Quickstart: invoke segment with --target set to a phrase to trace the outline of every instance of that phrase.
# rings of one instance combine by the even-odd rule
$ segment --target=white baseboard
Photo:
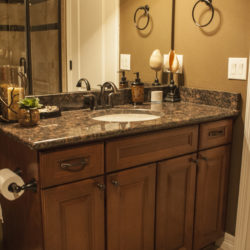
[[[221,250],[233,250],[234,248],[235,237],[227,233],[226,232],[224,238],[218,241],[216,245],[219,247],[220,247]]]

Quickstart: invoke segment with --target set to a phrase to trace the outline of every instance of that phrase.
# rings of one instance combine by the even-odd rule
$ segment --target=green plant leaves
[[[20,108],[29,109],[41,108],[42,106],[39,102],[39,98],[30,97],[26,97],[28,98],[25,98],[18,102]]]

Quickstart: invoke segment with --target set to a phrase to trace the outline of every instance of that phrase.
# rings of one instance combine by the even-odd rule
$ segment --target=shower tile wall
[[[37,3],[33,3],[30,8],[30,15],[31,37],[31,52],[32,70],[33,94],[45,94],[56,93],[60,91],[59,84],[60,86],[59,71],[59,52],[58,9],[58,0],[48,0],[46,1],[37,1]]]
[[[26,31],[25,33],[26,22],[25,5],[20,3],[14,3],[10,4],[0,0],[0,69],[3,68],[3,66],[14,66],[19,67],[20,58],[22,57],[26,58]],[[2,71],[0,70],[0,82],[1,83],[5,82],[6,80],[1,73]]]
[[[13,24],[18,26],[18,31],[10,31],[9,34],[9,49],[11,50],[12,54],[12,59],[10,56],[10,64],[19,66],[20,58],[22,57],[26,58],[26,34],[25,30],[26,24],[26,16],[25,5],[23,4],[8,4],[8,12],[9,22],[10,28]]]
[[[3,65],[9,64],[9,57],[8,53],[9,43],[9,32],[7,31],[3,31],[5,25],[8,25],[8,5],[5,3],[0,3],[0,24],[2,28],[1,27],[0,36],[0,66]]]

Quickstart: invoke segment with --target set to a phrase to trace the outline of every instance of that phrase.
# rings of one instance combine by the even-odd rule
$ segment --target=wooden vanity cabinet
[[[156,215],[156,250],[174,250],[178,249],[185,250],[192,250],[193,234],[194,208],[195,204],[196,173],[196,154],[192,154],[190,155],[181,157],[161,162],[158,165],[157,190]]]
[[[108,140],[104,142],[91,143],[70,147],[40,152],[29,150],[26,146],[16,143],[5,135],[0,134],[0,144],[3,149],[0,153],[0,163],[13,170],[19,167],[23,167],[24,178],[25,182],[30,181],[31,177],[38,181],[38,189],[36,193],[28,191],[15,203],[3,202],[3,211],[7,211],[7,217],[4,226],[4,239],[7,250],[16,250],[16,243],[11,242],[13,237],[18,241],[20,250],[119,250],[199,250],[213,243],[224,234],[225,217],[232,125],[231,119],[185,127]],[[9,149],[18,148],[15,158],[11,156]],[[26,222],[26,230],[20,230]],[[23,157],[25,165],[20,166]],[[35,231],[32,239],[31,230]]]
[[[224,236],[225,230],[225,225],[226,203],[227,197],[228,175],[229,170],[230,148],[228,145],[200,152],[198,156],[199,161],[198,166],[196,199],[194,235],[194,250],[198,250],[206,246]]]
[[[155,210],[155,186],[156,168],[155,164],[151,164],[151,165],[139,167],[131,170],[127,170],[117,173],[108,175],[107,178],[107,250],[116,250],[120,249],[127,250],[154,250],[154,232]]]
[[[90,179],[70,184],[68,184],[52,188],[42,191],[42,201],[43,205],[42,209],[44,229],[44,249],[49,250],[83,250],[81,249],[90,250],[105,250],[104,213],[104,177],[100,177],[98,178]]]

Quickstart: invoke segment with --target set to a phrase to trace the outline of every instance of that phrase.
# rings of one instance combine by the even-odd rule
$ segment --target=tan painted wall
[[[232,151],[232,160],[230,178],[230,183],[228,204],[227,225],[227,231],[234,235],[237,208],[238,192],[240,171],[242,147],[243,136],[247,81],[228,80],[227,75],[228,57],[248,57],[250,48],[250,20],[249,16],[250,6],[249,0],[214,0],[213,2],[216,9],[214,21],[211,25],[204,29],[200,29],[194,25],[191,16],[193,6],[196,0],[176,0],[176,41],[175,46],[177,53],[184,55],[184,63],[185,85],[189,87],[194,87],[206,89],[213,89],[234,92],[240,92],[242,95],[242,113],[235,123]]]
[[[142,81],[147,82],[154,82],[155,74],[149,67],[149,60],[152,53],[155,49],[160,49],[161,53],[167,54],[170,50],[171,38],[171,22],[172,0],[120,0],[120,54],[131,54],[131,71],[127,75],[129,80],[134,80],[135,78],[132,72],[140,72]],[[148,4],[150,8],[151,21],[149,27],[144,31],[138,31],[135,26],[133,19],[135,10],[140,6],[144,6]],[[137,16],[140,16],[144,11],[140,11]],[[143,20],[141,20],[143,25]]]
[[[213,23],[202,30],[195,26],[192,20],[192,10],[193,6],[197,0],[176,0],[176,9],[175,48],[178,54],[184,54],[184,67],[185,85],[189,87],[237,92],[242,93],[242,113],[235,123],[232,151],[232,164],[230,176],[230,183],[228,203],[227,224],[226,226],[229,233],[234,234],[236,218],[241,159],[242,149],[247,81],[227,80],[228,57],[248,57],[250,49],[250,0],[213,0],[214,7],[216,8],[215,17]],[[131,5],[135,8],[138,4],[133,0],[121,0],[121,42],[120,40],[121,53],[132,53],[132,67],[133,71],[139,71],[143,72],[142,77],[143,81],[153,81],[154,78],[152,72],[148,66],[148,61],[153,49],[160,48],[163,53],[167,53],[170,48],[170,30],[171,12],[166,10],[166,8],[160,8],[160,0],[148,1],[140,1],[141,5],[145,3],[149,3],[151,7],[151,13],[154,21],[153,32],[147,37],[140,36],[133,25],[132,14],[130,9]],[[167,8],[171,5],[172,0],[164,1]],[[203,20],[207,19],[207,12],[204,12]],[[198,14],[205,10],[198,8]]]

